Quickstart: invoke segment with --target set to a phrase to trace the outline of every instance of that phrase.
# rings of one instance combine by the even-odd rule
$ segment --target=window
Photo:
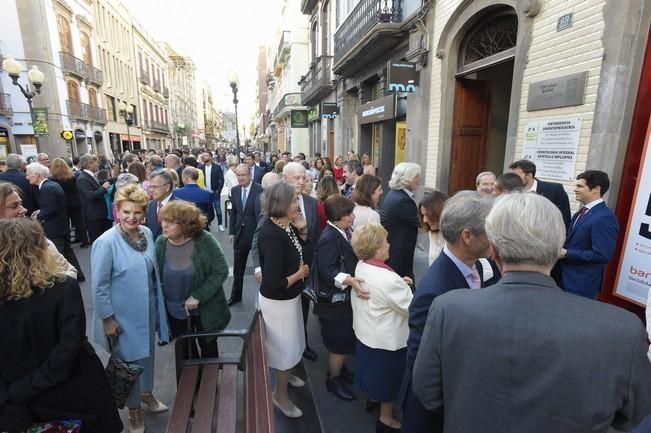
[[[132,105],[132,113],[133,125],[138,125],[137,107],[134,105]]]
[[[61,51],[71,54],[73,54],[71,35],[69,22],[67,18],[60,14],[57,14],[57,26]]]
[[[107,95],[105,95],[106,102],[107,112],[109,119],[109,121],[116,121],[116,110],[115,101],[114,97]]]
[[[92,58],[91,45],[90,36],[85,32],[80,32],[80,36],[82,49],[82,60],[87,64],[93,66]]]
[[[92,107],[97,107],[97,93],[95,89],[91,87],[88,88],[89,105]]]
[[[462,65],[467,65],[515,47],[516,45],[518,24],[516,15],[511,13],[503,14],[503,13],[487,19],[482,19],[482,23],[467,37],[463,46]]]
[[[75,81],[69,80],[68,82],[67,80],[67,85],[68,99],[72,101],[80,101],[79,89],[79,85]]]

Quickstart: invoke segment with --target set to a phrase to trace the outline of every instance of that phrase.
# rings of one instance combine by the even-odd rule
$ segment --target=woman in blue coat
[[[126,362],[141,365],[144,369],[128,397],[126,404],[129,409],[129,433],[144,433],[144,423],[140,406],[142,400],[153,414],[168,409],[152,395],[154,371],[154,333],[158,333],[160,342],[169,342],[169,334],[155,254],[155,244],[150,230],[142,225],[147,205],[147,196],[144,190],[136,185],[128,185],[118,190],[114,198],[120,222],[93,242],[91,257],[94,318],[93,339],[108,350],[108,340],[110,338],[113,352]]]

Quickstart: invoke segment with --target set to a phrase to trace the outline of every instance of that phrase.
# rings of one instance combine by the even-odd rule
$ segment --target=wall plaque
[[[573,74],[548,80],[531,83],[529,87],[527,106],[527,111],[533,111],[564,107],[571,106],[582,105],[584,100],[584,96],[588,73],[587,71]]]

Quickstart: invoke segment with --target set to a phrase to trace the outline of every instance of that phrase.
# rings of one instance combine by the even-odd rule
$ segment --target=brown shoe
[[[158,413],[163,412],[168,410],[168,407],[154,397],[152,393],[141,393],[141,400],[146,406],[151,413]]]
[[[138,409],[129,409],[129,417],[128,415],[129,423],[129,433],[144,433],[145,429],[144,422],[141,409],[137,408]]]

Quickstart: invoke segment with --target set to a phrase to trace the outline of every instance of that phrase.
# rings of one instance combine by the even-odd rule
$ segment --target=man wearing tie
[[[233,245],[234,252],[233,271],[233,284],[230,298],[228,302],[229,307],[242,301],[243,281],[246,265],[258,219],[257,206],[258,197],[262,192],[262,187],[257,183],[251,181],[250,168],[247,164],[240,164],[235,171],[239,184],[231,189],[231,223],[229,227],[230,241]]]
[[[567,291],[582,296],[594,299],[598,296],[602,286],[605,266],[611,259],[615,249],[618,231],[618,223],[614,214],[606,205],[602,197],[608,191],[610,184],[608,176],[605,172],[594,170],[589,170],[578,175],[574,190],[577,201],[583,204],[583,208],[572,217],[564,247],[561,252],[561,287]]]
[[[250,153],[246,155],[244,160],[249,169],[249,173],[251,178],[254,183],[260,184],[265,173],[264,169],[257,165],[256,165],[253,154]]]
[[[111,227],[111,223],[108,219],[108,209],[104,197],[110,185],[108,181],[100,185],[95,175],[99,171],[98,160],[95,155],[85,154],[80,157],[80,166],[82,170],[76,180],[77,187],[82,205],[82,216],[86,224],[91,244],[107,230]]]
[[[146,217],[146,225],[151,231],[155,240],[162,234],[162,229],[158,215],[160,211],[170,200],[174,200],[173,189],[174,180],[167,168],[154,173],[149,176],[149,189],[152,199],[148,205]]]

